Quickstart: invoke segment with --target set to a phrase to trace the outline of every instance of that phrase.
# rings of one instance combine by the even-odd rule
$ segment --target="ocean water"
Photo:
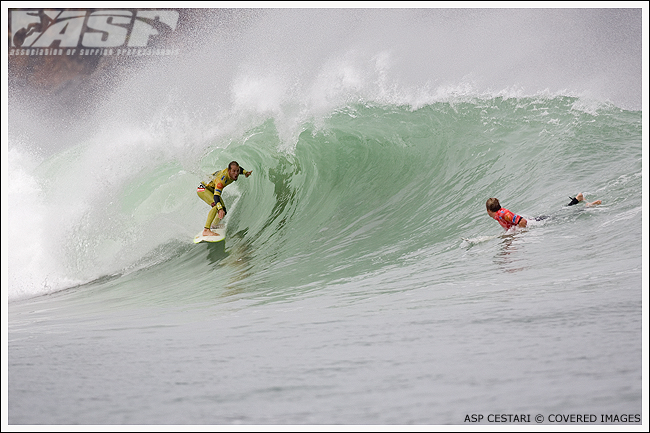
[[[642,420],[642,362],[644,169],[643,118],[638,95],[610,77],[635,72],[606,56],[640,55],[631,44],[587,47],[583,64],[565,68],[573,55],[558,48],[561,37],[583,41],[584,33],[607,17],[603,11],[438,11],[240,11],[178,56],[150,59],[137,68],[120,71],[72,106],[34,97],[26,88],[10,89],[9,130],[3,212],[3,246],[8,256],[6,283],[8,424],[13,425],[468,425],[472,415],[518,414],[531,426],[539,414],[550,426],[573,414],[628,416],[637,426]],[[192,244],[192,237],[202,228],[209,209],[196,195],[196,185],[234,159],[253,174],[225,188],[227,240],[216,245]],[[484,210],[489,196],[530,220],[528,228],[505,232]],[[609,11],[635,39],[640,12]],[[565,206],[579,191],[600,206]],[[543,34],[547,45],[510,45],[513,33],[535,42]]]

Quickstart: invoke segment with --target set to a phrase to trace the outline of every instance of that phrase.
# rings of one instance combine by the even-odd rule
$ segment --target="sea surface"
[[[528,38],[545,34],[549,50],[523,49],[512,55],[507,11],[428,11],[363,12],[270,10],[251,14],[242,25],[237,16],[186,53],[157,59],[118,73],[104,86],[79,97],[86,105],[63,106],[18,87],[9,93],[9,137],[3,181],[3,254],[8,256],[3,293],[5,299],[8,424],[13,425],[448,425],[490,424],[487,417],[522,426],[565,424],[576,414],[595,415],[597,424],[641,424],[642,420],[643,327],[644,167],[647,155],[641,107],[585,67],[558,74],[566,60],[554,34],[564,31],[580,41],[589,19],[566,28],[575,10],[554,13],[522,10],[514,26]],[[253,174],[225,188],[227,237],[224,243],[194,245],[191,238],[201,230],[210,208],[196,195],[196,186],[234,159]],[[491,197],[529,220],[528,228],[506,231],[486,214],[485,201]],[[493,64],[480,54],[486,43],[508,59]],[[579,192],[599,206],[565,206]],[[611,58],[590,60],[610,71]],[[337,17],[339,33],[323,24]],[[476,39],[451,37],[477,32]],[[412,40],[430,41],[415,48]]]

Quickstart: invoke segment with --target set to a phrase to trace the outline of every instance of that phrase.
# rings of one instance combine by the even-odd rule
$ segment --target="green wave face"
[[[317,120],[302,122],[294,132],[295,140],[289,143],[281,137],[281,122],[273,117],[231,136],[207,141],[203,155],[190,163],[182,151],[171,152],[165,158],[133,159],[122,156],[134,148],[105,150],[101,165],[110,176],[88,180],[109,183],[101,202],[75,203],[65,191],[82,171],[95,167],[92,143],[55,155],[38,168],[53,202],[70,201],[65,214],[74,216],[57,222],[61,235],[53,247],[65,253],[59,270],[80,283],[119,274],[110,284],[130,283],[165,287],[184,281],[198,297],[214,294],[214,281],[251,290],[277,292],[279,288],[292,295],[335,284],[370,284],[413,279],[412,286],[433,284],[441,278],[419,280],[417,263],[428,262],[427,272],[461,280],[464,268],[448,269],[463,256],[462,240],[498,234],[501,228],[486,215],[484,202],[490,197],[498,197],[504,206],[529,217],[556,211],[581,189],[612,195],[616,189],[636,191],[640,186],[641,158],[641,114],[603,105],[594,110],[582,110],[576,97],[476,99],[432,104],[417,108],[367,103],[344,106]],[[225,188],[227,239],[221,251],[192,243],[192,237],[200,230],[209,209],[196,195],[194,188],[212,172],[222,169],[233,159],[254,173]]]

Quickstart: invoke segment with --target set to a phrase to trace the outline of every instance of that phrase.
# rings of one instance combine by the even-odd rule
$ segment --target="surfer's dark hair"
[[[231,161],[228,166],[229,170],[234,165],[238,167],[239,167],[239,163],[236,161]]]
[[[486,202],[486,209],[492,212],[496,212],[500,210],[501,206],[498,199],[494,198],[489,198]]]

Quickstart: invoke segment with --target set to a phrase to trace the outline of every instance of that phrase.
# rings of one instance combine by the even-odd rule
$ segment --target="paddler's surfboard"
[[[202,231],[194,237],[194,243],[196,244],[200,243],[205,242],[213,243],[225,240],[226,228],[225,224],[218,224],[215,228],[211,228],[212,232],[217,234],[217,236],[202,236]]]

